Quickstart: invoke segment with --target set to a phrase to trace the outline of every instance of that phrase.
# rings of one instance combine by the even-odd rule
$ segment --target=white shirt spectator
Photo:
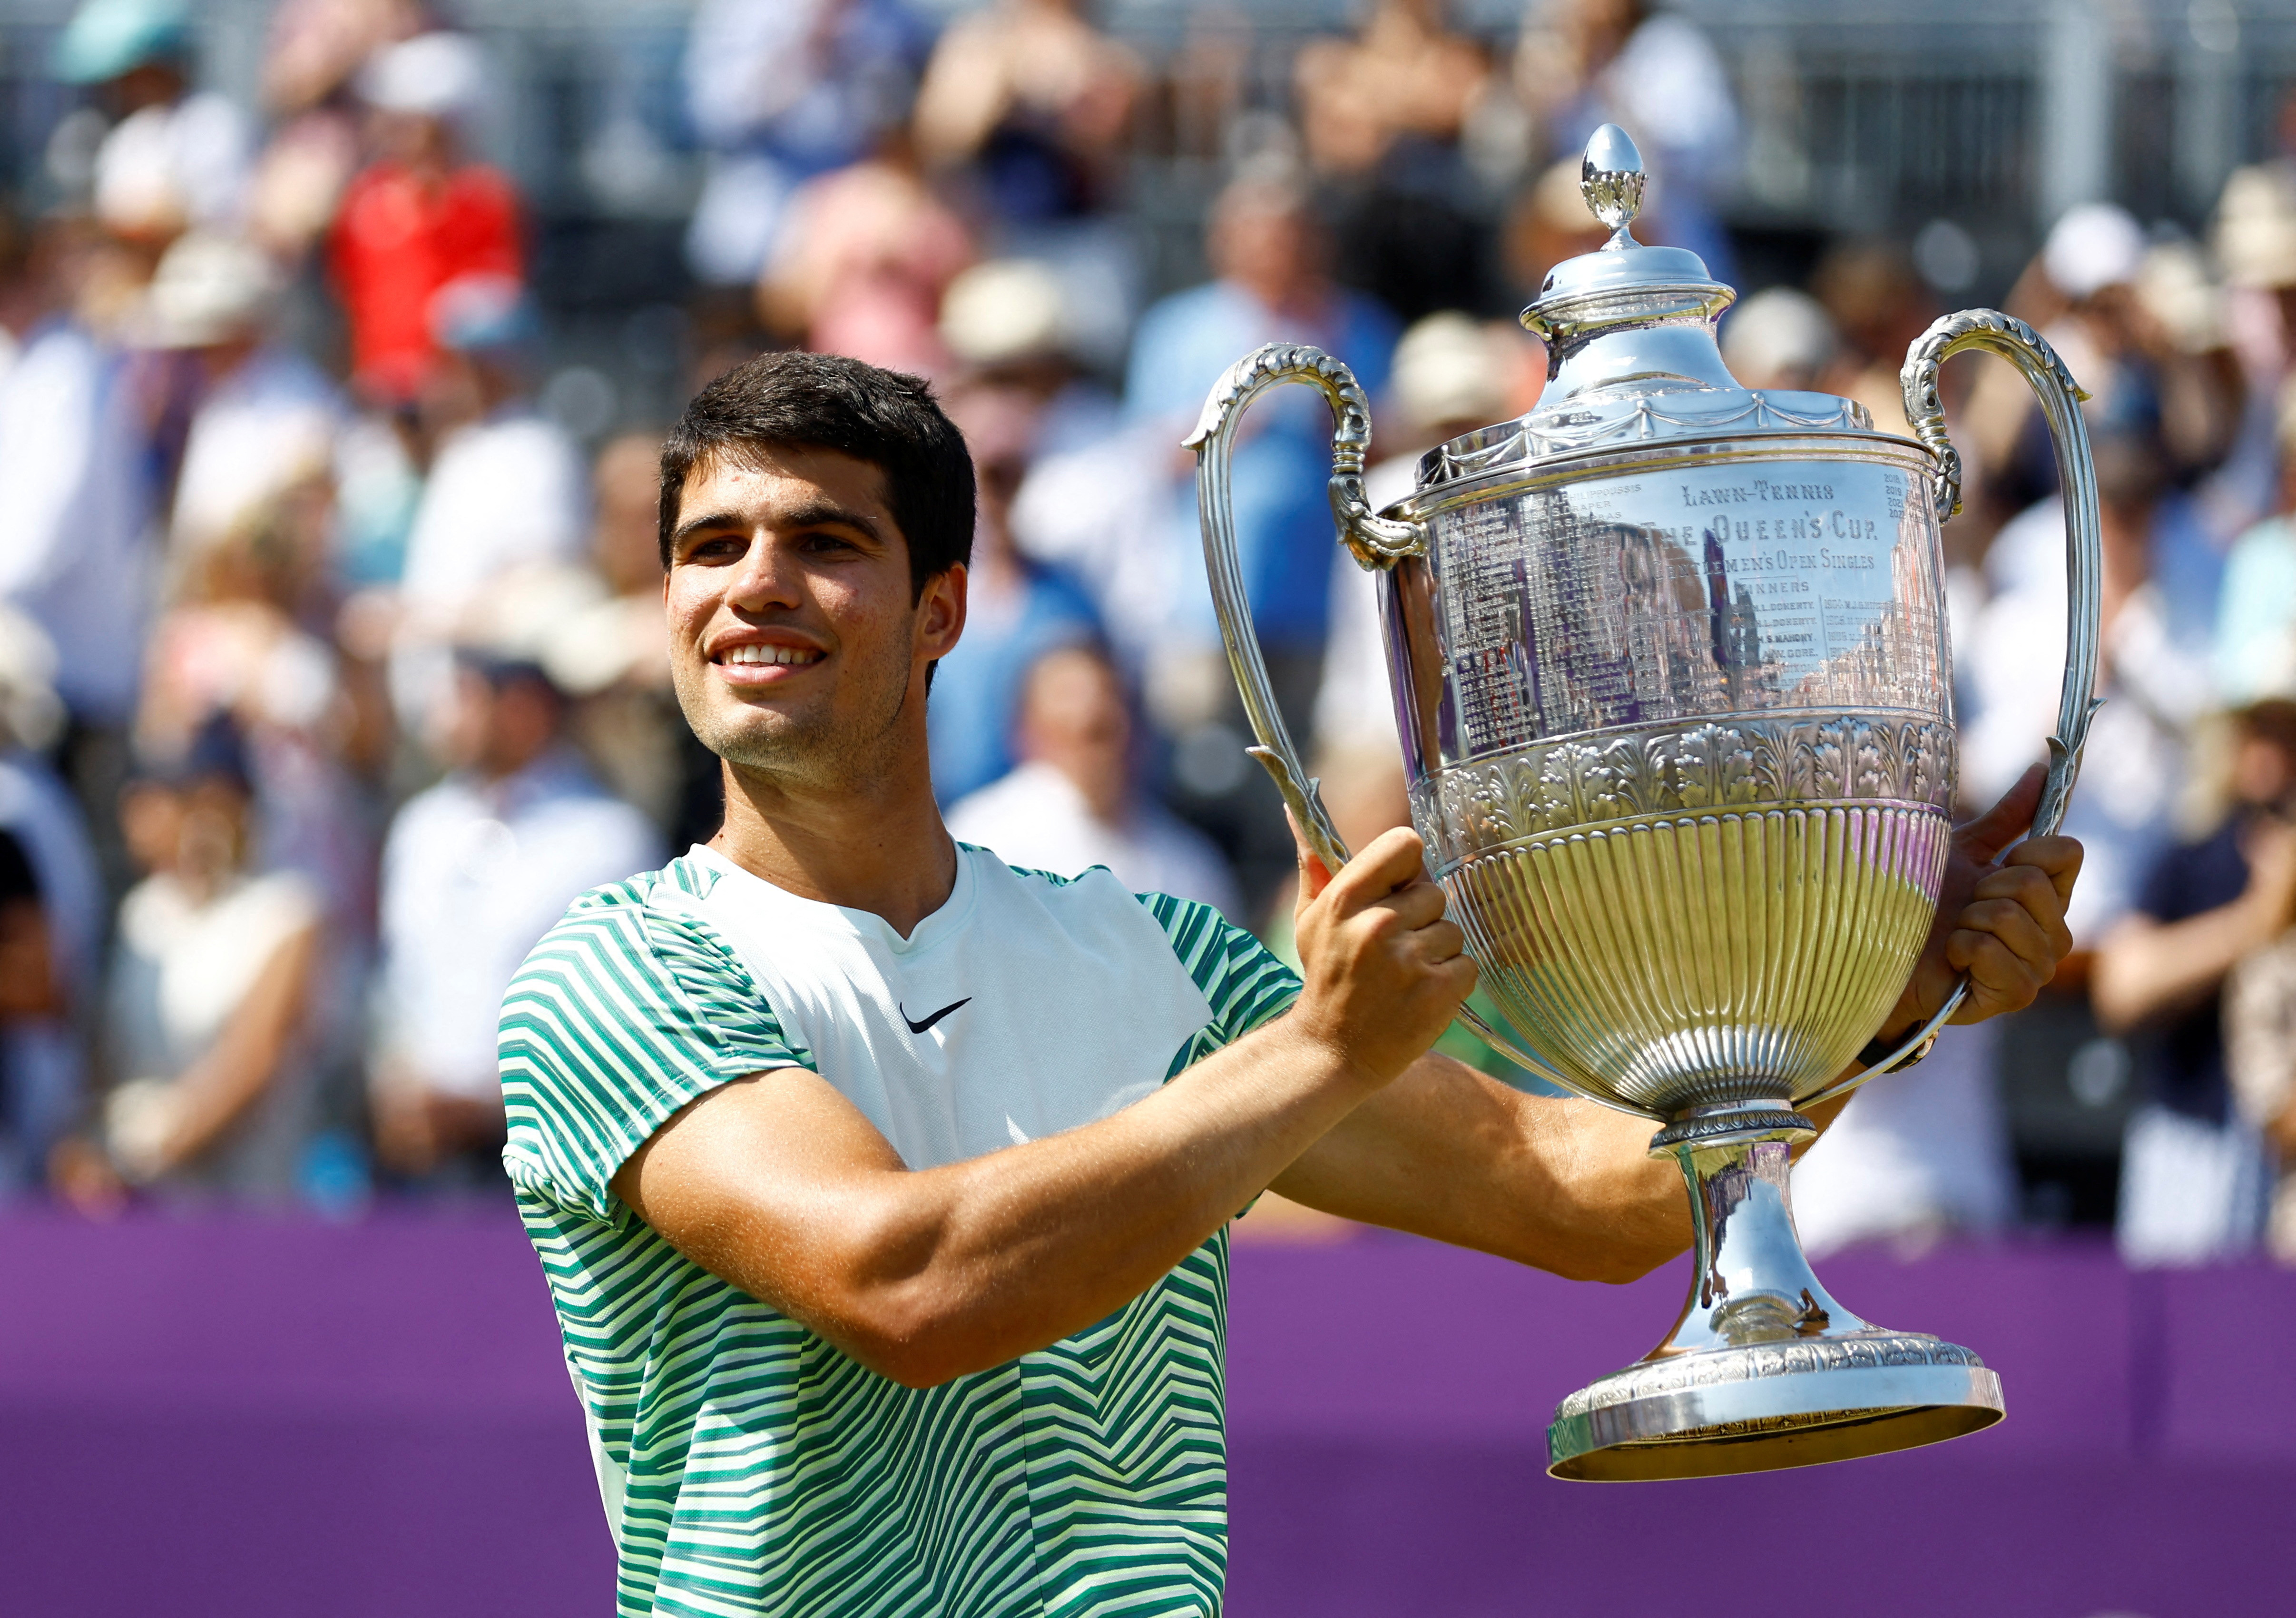
[[[122,383],[120,359],[78,327],[57,324],[35,337],[0,383],[0,596],[37,621],[56,648],[55,692],[81,720],[101,725],[125,724],[140,689],[142,653],[150,617],[152,559],[148,541],[149,500],[134,401]]]
[[[108,226],[138,234],[201,226],[229,226],[236,223],[243,208],[250,171],[250,139],[245,119],[229,100],[214,93],[197,93],[169,105],[149,105],[129,115],[106,135],[96,154],[94,179],[94,209]]]
[[[2206,648],[2184,646],[2172,636],[2166,602],[2150,582],[2131,593],[2103,639],[2098,694],[2108,700],[2092,722],[2081,774],[2062,832],[2083,842],[2087,854],[2066,917],[2077,941],[2090,946],[2131,904],[2153,857],[2173,835],[2174,793],[2185,777],[2185,736],[2213,700]],[[1997,591],[1980,612],[1960,654],[1974,712],[1964,717],[1960,763],[1967,798],[1988,804],[2045,753],[2045,738],[2054,730],[2063,669],[2066,605],[2062,515],[2054,499],[2019,515],[1997,535],[1986,565]]]
[[[316,887],[297,873],[240,875],[202,902],[170,874],[154,875],[133,888],[122,901],[104,1030],[121,1082],[106,1106],[115,1142],[144,1096],[178,1079],[209,1051],[283,947],[319,922],[321,904]],[[291,1195],[316,1112],[315,1073],[308,1035],[297,1037],[258,1099],[212,1148],[163,1177],[167,1187],[277,1199]]]
[[[471,1098],[489,1097],[497,1091],[496,1035],[502,998],[523,958],[579,894],[660,866],[664,857],[653,827],[639,811],[601,790],[574,754],[559,750],[499,783],[456,773],[406,802],[390,832],[383,855],[381,913],[383,965],[382,1043],[434,1089]]]
[[[1834,1124],[1795,1165],[1792,1175],[1794,1219],[1805,1247],[1813,1256],[1858,1242],[1993,1229],[2009,1221],[2015,1211],[2015,1171],[1993,1073],[1999,1023],[1944,1028],[1931,1055],[1913,1072],[1881,1076],[1857,1092]]]
[[[340,395],[325,375],[299,353],[265,348],[219,382],[201,406],[190,428],[176,489],[171,531],[176,546],[201,546],[231,535],[299,480],[328,472],[347,412]]]
[[[1151,802],[1136,801],[1123,823],[1114,825],[1094,817],[1082,793],[1054,766],[1037,760],[1023,764],[1000,780],[961,800],[950,811],[947,824],[956,839],[991,850],[1011,865],[1071,878],[1095,866],[1105,866],[1125,887],[1136,892],[1159,892],[1211,904],[1233,918],[1239,913],[1239,896],[1218,850],[1204,836]]]
[[[462,429],[449,437],[435,460],[410,534],[402,585],[412,604],[455,609],[500,574],[527,564],[581,561],[588,533],[588,479],[580,449],[561,428],[538,415],[512,410]]]

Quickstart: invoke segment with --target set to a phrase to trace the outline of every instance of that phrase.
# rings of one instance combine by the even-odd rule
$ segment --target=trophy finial
[[[1628,228],[1641,208],[1646,177],[1639,151],[1626,132],[1616,124],[1604,123],[1591,136],[1582,160],[1581,189],[1587,206],[1595,218],[1613,233],[1603,250],[1616,251],[1636,244]]]

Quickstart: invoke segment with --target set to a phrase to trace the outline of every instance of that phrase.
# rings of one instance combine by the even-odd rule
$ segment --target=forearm
[[[2242,957],[2270,940],[2271,929],[2260,908],[2244,899],[2181,922],[2162,924],[2135,917],[2116,929],[2097,952],[2092,979],[2092,1001],[2100,1023],[2111,1033],[2124,1033],[2145,1023],[2201,1004]]]
[[[1679,1173],[1646,1153],[1652,1123],[1595,1104],[1523,1095],[1446,1056],[1431,1054],[1352,1113],[1274,1182],[1281,1194],[1335,1214],[1477,1249],[1578,1279],[1629,1280],[1687,1246],[1691,1232]]]
[[[1654,1122],[1587,1102],[1522,1095],[1446,1056],[1430,1054],[1401,1079],[1366,1100],[1275,1181],[1274,1188],[1290,1198],[1343,1217],[1477,1249],[1574,1279],[1620,1282],[1633,1280],[1688,1247],[1692,1229],[1682,1176],[1675,1162],[1649,1155]],[[1802,1111],[1823,1129],[1841,1112],[1843,1098]]]
[[[846,1179],[822,1195],[796,1242],[737,1240],[689,1256],[801,1320],[872,1367],[912,1385],[928,1385],[1004,1362],[1086,1327],[1144,1292],[1256,1195],[1277,1172],[1357,1103],[1373,1082],[1333,1050],[1280,1021],[1200,1064],[1141,1102],[1095,1124],[965,1162],[910,1173],[896,1162]]]

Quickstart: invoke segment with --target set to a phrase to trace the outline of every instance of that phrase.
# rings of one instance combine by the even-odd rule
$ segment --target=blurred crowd
[[[496,1006],[517,963],[570,899],[713,833],[719,787],[669,694],[656,560],[659,421],[572,423],[537,403],[545,324],[524,199],[476,138],[493,75],[486,45],[418,0],[280,0],[253,109],[208,90],[182,0],[86,0],[57,40],[51,71],[79,94],[47,154],[71,183],[0,219],[0,1192],[104,1211],[140,1199],[316,1204],[497,1188]],[[1554,264],[1604,239],[1578,193],[1578,152],[1597,122],[1624,123],[1654,174],[1639,233],[1738,273],[1726,214],[1742,133],[1725,61],[1694,26],[1636,0],[1539,0],[1505,42],[1460,32],[1441,0],[1365,0],[1357,28],[1306,44],[1274,113],[1248,94],[1245,24],[1214,7],[1162,62],[1109,36],[1082,0],[987,0],[939,26],[896,0],[701,0],[684,61],[687,117],[706,166],[684,240],[691,316],[661,360],[693,386],[771,347],[833,350],[931,377],[974,452],[980,493],[968,628],[931,698],[935,778],[955,834],[1042,869],[1106,865],[1131,884],[1205,899],[1283,945],[1290,841],[1246,741],[1201,574],[1191,457],[1177,447],[1224,367],[1265,341],[1308,341],[1346,359],[1375,399],[1374,505],[1407,493],[1419,452],[1533,403],[1546,359],[1512,317]],[[1950,1037],[1921,1075],[1871,1087],[1801,1168],[1797,1194],[1811,1244],[2116,1215],[2133,1258],[2179,1262],[2296,1241],[2296,154],[2239,171],[2199,242],[2091,203],[2060,219],[2005,302],[2047,333],[2087,390],[2105,522],[2103,708],[2069,829],[2090,849],[2073,916],[2081,951],[2042,1008]],[[1324,407],[1299,390],[1258,406],[1234,459],[1242,560],[1280,700],[1351,843],[1407,818],[1373,595],[1331,539]],[[1946,530],[1966,801],[1980,808],[2015,779],[2054,725],[2066,608],[2056,473],[2037,411],[2008,367],[1965,360],[1947,373],[1969,510]],[[1824,242],[1806,275],[1744,298],[1723,324],[1726,356],[1746,385],[1835,390],[1900,429],[1903,352],[1944,307],[1903,242]],[[1154,285],[1127,160],[1145,121],[1218,166],[1196,284]],[[2056,1130],[2018,1076],[2047,1069],[2112,1127],[2103,1152]],[[2075,1160],[2111,1164],[2100,1204]]]

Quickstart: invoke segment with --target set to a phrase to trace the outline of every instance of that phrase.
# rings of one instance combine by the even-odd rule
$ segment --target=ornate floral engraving
[[[1924,1365],[1983,1367],[1983,1360],[1972,1351],[1927,1335],[1870,1328],[1843,1336],[1801,1339],[1707,1351],[1630,1366],[1570,1395],[1555,1411],[1558,1421],[1638,1400],[1704,1387],[1788,1375]]]
[[[1563,740],[1448,768],[1414,788],[1414,819],[1442,866],[1519,841],[1646,815],[1874,801],[1952,807],[1954,738],[1944,721],[1911,717],[1772,718],[1742,715],[1726,720],[1636,731],[1596,740]]]

